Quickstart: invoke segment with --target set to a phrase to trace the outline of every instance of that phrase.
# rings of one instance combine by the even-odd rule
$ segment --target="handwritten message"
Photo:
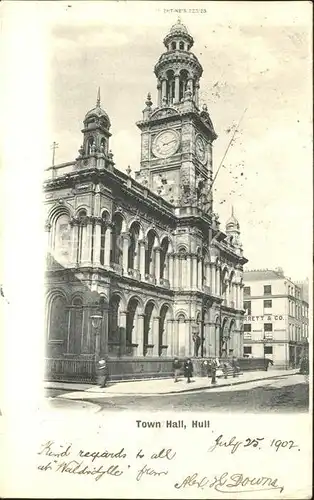
[[[132,479],[137,483],[147,480],[156,481],[167,481],[170,490],[204,490],[211,489],[221,494],[233,492],[241,493],[277,490],[278,494],[285,492],[285,486],[282,480],[274,474],[250,474],[243,470],[234,461],[232,469],[226,470],[221,466],[225,463],[218,455],[234,455],[244,451],[252,450],[256,453],[262,453],[266,450],[275,454],[280,453],[297,453],[302,450],[296,441],[287,439],[275,437],[270,438],[260,435],[239,438],[235,435],[229,435],[217,432],[207,419],[206,424],[206,437],[203,450],[197,449],[198,454],[204,452],[207,458],[203,461],[209,469],[207,473],[198,467],[192,467],[193,461],[189,461],[188,472],[182,473],[178,463],[183,463],[185,458],[180,447],[180,452],[172,447],[153,447],[147,446],[134,450],[125,446],[116,448],[101,446],[97,448],[81,447],[72,442],[66,443],[49,440],[42,443],[37,453],[37,471],[68,475],[75,475],[88,477],[97,483],[107,478],[120,478],[127,475],[128,480]],[[136,420],[135,426],[150,429],[149,420],[144,422]],[[186,426],[182,420],[179,428],[185,430]],[[155,433],[156,422],[153,420],[152,426]],[[165,423],[170,427],[169,421]],[[217,473],[217,468],[222,471]]]
[[[117,450],[102,450],[98,451],[82,449],[76,449],[72,443],[68,444],[59,444],[52,441],[47,441],[41,447],[37,454],[43,458],[38,465],[38,470],[47,472],[50,471],[63,474],[63,473],[89,476],[93,477],[96,482],[106,476],[118,477],[123,475],[127,469],[131,468],[130,462],[134,457],[129,456],[124,448]],[[170,448],[168,449],[161,449],[146,456],[141,448],[136,454],[135,459],[139,461],[146,459],[153,461],[165,463],[174,459],[177,453]],[[151,476],[158,477],[167,475],[169,470],[165,467],[161,469],[158,463],[155,468],[145,463],[139,467],[135,467],[135,475],[136,481],[140,481],[144,476]]]

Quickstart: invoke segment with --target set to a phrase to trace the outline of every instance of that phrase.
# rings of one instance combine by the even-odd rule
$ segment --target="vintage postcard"
[[[2,358],[0,436],[3,462],[0,494],[7,498],[214,498],[307,499],[312,493],[312,225],[312,5],[308,2],[112,2],[2,2],[1,7],[1,350]]]

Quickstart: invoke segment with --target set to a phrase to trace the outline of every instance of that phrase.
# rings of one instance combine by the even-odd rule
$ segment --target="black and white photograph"
[[[11,160],[11,147],[3,145],[3,200],[9,198],[20,226],[33,217],[36,223],[10,239],[12,224],[3,223],[5,271],[1,274],[1,305],[5,335],[19,329],[22,338],[21,366],[17,359],[1,408],[1,420],[5,422],[5,403],[17,388],[27,396],[34,381],[42,396],[35,409],[40,443],[29,437],[34,476],[19,487],[6,481],[5,497],[15,495],[74,498],[81,494],[93,498],[191,498],[300,498],[310,498],[312,485],[310,476],[312,339],[312,6],[307,2],[97,2],[45,2],[48,9],[29,1],[34,44],[42,37],[31,57],[25,48],[25,87],[21,90],[24,101],[27,86],[33,87],[34,101],[30,98],[21,122],[30,124],[25,136],[33,139],[27,150],[11,135],[19,127],[8,106],[23,82],[13,84],[9,49],[16,43],[4,44],[4,116],[15,121],[5,132],[16,150]],[[24,252],[25,279],[19,279],[8,263]],[[290,473],[302,460],[306,465],[299,475],[299,487]],[[13,19],[17,12],[5,2],[4,21]],[[12,160],[25,154],[25,166]],[[10,455],[15,464],[17,437]],[[8,195],[14,181],[22,186]],[[52,489],[42,493],[46,480]],[[4,379],[9,358],[5,353]],[[26,407],[15,399],[14,408]],[[180,454],[186,447],[189,459]],[[6,174],[10,161],[15,167]],[[29,368],[35,370],[27,381]]]

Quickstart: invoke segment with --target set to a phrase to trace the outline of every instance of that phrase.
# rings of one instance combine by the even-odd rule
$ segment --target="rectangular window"
[[[264,354],[273,354],[273,347],[271,346],[264,346]]]
[[[252,346],[244,346],[243,349],[244,354],[251,354],[252,352]]]
[[[244,326],[244,332],[251,332],[252,325],[250,324],[246,324],[242,325]]]
[[[251,314],[251,301],[244,301],[244,308],[246,312],[246,314],[250,316]]]
[[[264,323],[264,332],[271,332],[273,331],[273,327],[272,323]]]
[[[272,308],[272,300],[265,300],[263,301],[264,303],[264,308]]]
[[[251,294],[251,288],[249,287],[244,287],[244,292],[243,290],[244,296],[250,296]]]
[[[271,285],[265,285],[264,288],[264,295],[271,295],[272,292],[271,287],[272,289]]]

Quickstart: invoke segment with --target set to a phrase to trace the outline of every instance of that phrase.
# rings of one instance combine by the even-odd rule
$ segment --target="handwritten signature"
[[[250,477],[240,473],[229,474],[229,472],[225,472],[218,476],[214,476],[214,480],[204,476],[203,477],[198,473],[194,473],[184,478],[182,482],[174,485],[175,489],[182,489],[186,487],[194,487],[204,489],[205,487],[212,488],[221,493],[232,493],[232,489],[234,489],[236,493],[240,493],[272,490],[279,490],[281,494],[285,487],[278,485],[278,479],[264,476],[260,477]]]

